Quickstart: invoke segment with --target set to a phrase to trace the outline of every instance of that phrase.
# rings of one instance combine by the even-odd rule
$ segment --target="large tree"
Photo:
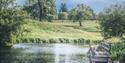
[[[0,46],[3,46],[8,44],[12,44],[16,42],[16,39],[18,35],[18,32],[16,32],[21,23],[23,19],[24,13],[26,13],[20,10],[20,9],[16,7],[15,0],[0,0]]]
[[[103,35],[108,38],[109,37],[113,37],[113,36],[117,37],[117,36],[121,37],[125,32],[125,6],[119,5],[112,5],[111,7],[106,9],[98,15],[101,17],[98,17],[102,20],[100,21],[102,32],[103,30]]]
[[[38,19],[41,21],[45,19],[48,19],[48,17],[53,16],[55,16],[56,13],[55,0],[27,0],[26,5],[24,7],[25,11],[26,9],[27,11],[33,18]]]

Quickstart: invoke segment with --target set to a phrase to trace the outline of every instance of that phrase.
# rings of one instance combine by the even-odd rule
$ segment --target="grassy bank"
[[[28,19],[24,21],[26,22],[22,25],[23,30],[24,30],[22,34],[22,37],[17,41],[20,42],[77,42],[82,41],[80,42],[94,41],[96,42],[102,40],[103,37],[102,37],[100,32],[99,25],[97,22],[98,21],[85,21],[83,22],[83,26],[81,27],[80,28],[79,23],[76,22],[74,23],[70,21],[71,22],[67,21],[61,22],[62,21],[46,22],[41,22],[33,20]]]

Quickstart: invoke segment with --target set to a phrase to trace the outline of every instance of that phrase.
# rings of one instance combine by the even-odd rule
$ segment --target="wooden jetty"
[[[109,44],[108,44],[104,42],[105,43],[101,43],[98,47],[92,47],[90,43],[89,47],[90,45],[90,48],[87,54],[87,55],[90,61],[90,63],[110,63],[110,51],[109,53],[110,49],[110,48]]]

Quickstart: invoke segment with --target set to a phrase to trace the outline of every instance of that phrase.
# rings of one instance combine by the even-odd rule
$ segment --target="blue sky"
[[[112,4],[118,4],[125,3],[125,0],[56,0],[56,4],[55,2],[57,9],[59,9],[60,5],[62,2],[66,3],[68,8],[70,9],[74,7],[78,4],[83,3],[89,6],[93,9],[95,13],[99,13],[101,11],[106,7],[110,6]],[[17,0],[18,4],[23,4],[25,0]]]

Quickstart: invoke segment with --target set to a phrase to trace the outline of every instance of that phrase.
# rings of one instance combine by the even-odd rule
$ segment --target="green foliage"
[[[82,26],[82,23],[80,23],[84,20],[93,19],[94,15],[93,10],[88,6],[82,4],[78,4],[80,5],[77,5],[77,7],[71,10],[69,14],[69,19],[73,20],[75,23],[75,21],[79,21],[80,26]]]
[[[94,18],[94,13],[92,9],[90,7],[83,4],[79,4],[78,6],[77,4],[77,7],[70,10],[69,17],[70,19],[75,20],[80,20],[78,19],[83,20],[89,20]]]
[[[67,20],[68,18],[68,10],[66,4],[67,3],[61,3],[61,5],[58,16],[58,19],[63,20]]]
[[[10,44],[12,44],[16,43],[17,39],[17,36],[11,33],[9,39],[10,37],[9,41],[10,39]]]
[[[114,37],[122,37],[125,32],[125,17],[124,19],[125,15],[125,6],[121,5],[112,5],[111,7],[107,8],[102,12],[99,14],[100,24],[101,24],[101,28],[103,32],[102,34],[104,35],[105,39]],[[124,51],[125,53],[125,42],[123,41],[121,42],[111,44],[111,50],[110,51],[111,55],[111,59],[114,60],[120,60],[124,58],[125,54]],[[114,42],[119,41],[118,38],[114,39],[113,40]],[[111,38],[110,40],[112,40]]]
[[[103,12],[98,15],[101,17],[98,17],[102,20],[100,21],[102,32],[103,30],[103,34],[105,37],[109,37],[116,36],[114,37],[119,36],[121,37],[125,32],[125,17],[124,19],[125,15],[125,6],[119,5],[115,5],[111,6],[110,8],[108,8]]]
[[[12,6],[16,4],[14,4],[15,0],[0,0],[0,2],[3,4],[0,4],[1,5],[4,7],[0,7],[0,45],[3,46],[7,45],[11,45],[15,43],[17,38],[20,34],[21,33],[17,32],[20,27],[21,22],[22,22],[26,15],[26,13],[20,9],[15,6]],[[12,5],[11,6],[11,7],[8,6]],[[6,6],[3,6],[4,5]]]
[[[49,43],[57,43],[57,41],[53,39],[49,39]]]
[[[111,52],[110,50],[112,60],[120,60],[124,58],[125,52],[124,54],[125,50],[125,42],[118,42],[120,43],[116,43],[111,45]]]
[[[0,10],[3,9],[5,9],[9,7],[9,5],[13,5],[16,0],[0,0]]]
[[[67,3],[61,3],[61,6],[59,11],[62,12],[68,12],[68,10],[66,4]]]
[[[51,21],[55,19],[55,16],[50,14],[47,14],[47,18],[46,18],[49,22],[53,22]]]
[[[55,0],[27,0],[25,6],[24,5],[24,10],[26,10],[30,16],[34,19],[39,19],[40,21],[45,20],[47,20],[52,21],[49,19],[54,19],[54,17],[56,14]],[[52,18],[52,16],[53,16],[53,17]]]
[[[75,8],[71,10],[70,9],[69,18],[71,21],[72,19],[74,23],[77,19],[76,20],[77,10]]]
[[[92,41],[88,39],[89,40],[83,39],[85,38],[74,39],[60,38],[52,38],[48,39],[36,38],[20,38],[22,39],[18,40],[19,41],[15,43],[42,43],[40,44],[47,43],[51,44],[58,43],[66,43],[71,44],[84,45],[88,45],[89,43],[96,45],[94,44],[98,44],[102,41],[96,40],[94,40]],[[91,41],[92,42],[90,42],[90,41]]]

